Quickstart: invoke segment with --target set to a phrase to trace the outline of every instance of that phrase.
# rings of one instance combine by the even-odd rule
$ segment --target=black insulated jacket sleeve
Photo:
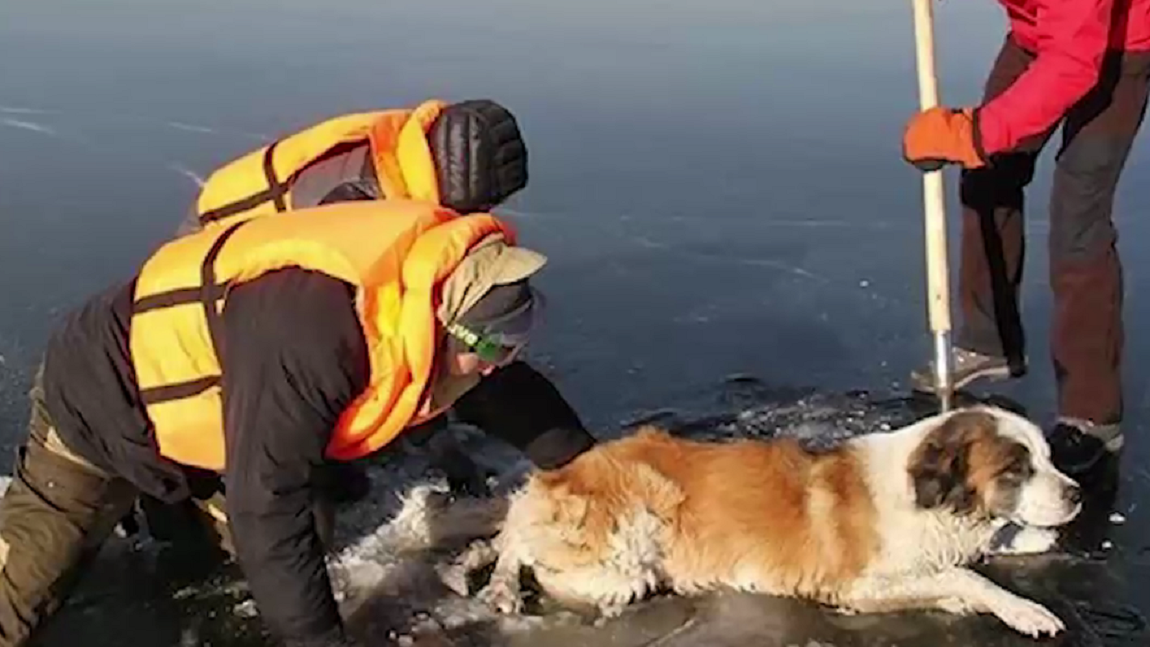
[[[516,361],[490,375],[469,391],[454,405],[455,414],[461,421],[471,424],[519,449],[537,466],[543,469],[553,469],[565,464],[594,445],[596,441],[587,431],[576,413],[551,381],[523,361]]]
[[[332,428],[341,412],[367,386],[369,370],[366,346],[353,304],[354,294],[350,285],[318,273],[293,268],[274,272],[232,289],[222,316],[223,398],[227,464],[224,477],[228,515],[239,564],[245,574],[262,619],[277,638],[287,644],[310,645],[342,644],[343,630],[323,558],[323,549],[313,521],[312,506],[317,491],[316,483]]]

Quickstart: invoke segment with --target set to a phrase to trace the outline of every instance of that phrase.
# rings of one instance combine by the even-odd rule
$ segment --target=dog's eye
[[[1001,477],[1006,480],[1013,483],[1021,483],[1032,477],[1034,473],[1034,469],[1028,460],[1017,460],[1009,464],[1006,469],[1002,472]]]
[[[1019,485],[1023,483],[1025,479],[1020,473],[1012,471],[1006,471],[1000,475],[1000,481],[1001,481],[1008,485]]]
[[[1032,477],[1034,472],[1029,451],[1020,444],[1012,444],[1005,456],[1004,464],[999,473],[999,478],[1011,484],[1020,484]]]

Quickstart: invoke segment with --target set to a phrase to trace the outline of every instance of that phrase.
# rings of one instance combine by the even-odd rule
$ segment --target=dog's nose
[[[1070,503],[1075,505],[1081,503],[1082,499],[1082,491],[1081,487],[1075,484],[1065,486],[1065,499]]]

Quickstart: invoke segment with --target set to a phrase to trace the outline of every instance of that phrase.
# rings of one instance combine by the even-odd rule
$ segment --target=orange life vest
[[[387,198],[424,200],[438,204],[439,198],[434,162],[427,139],[428,131],[447,104],[439,100],[428,100],[413,108],[349,114],[328,119],[233,160],[209,175],[201,189],[195,206],[201,225],[227,225],[257,216],[286,211],[293,209],[291,187],[300,171],[338,146],[369,141],[372,159],[380,189]]]
[[[129,344],[141,398],[153,427],[160,454],[178,463],[221,472],[225,462],[220,379],[220,319],[229,289],[273,270],[293,266],[321,272],[357,286],[357,308],[370,358],[370,384],[340,416],[326,452],[331,459],[347,460],[362,457],[382,447],[408,426],[421,423],[443,410],[431,410],[429,394],[437,341],[442,333],[436,317],[441,285],[472,247],[488,235],[500,233],[513,245],[514,229],[490,214],[460,214],[423,201],[393,200],[340,203],[214,227],[168,242],[146,261],[136,281]]]

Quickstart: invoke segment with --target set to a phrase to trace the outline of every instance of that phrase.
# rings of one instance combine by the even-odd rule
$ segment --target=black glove
[[[455,413],[463,421],[477,426],[520,450],[540,469],[553,469],[562,466],[595,444],[596,440],[585,428],[574,410],[547,378],[524,362],[516,361],[489,375],[454,404]]]

